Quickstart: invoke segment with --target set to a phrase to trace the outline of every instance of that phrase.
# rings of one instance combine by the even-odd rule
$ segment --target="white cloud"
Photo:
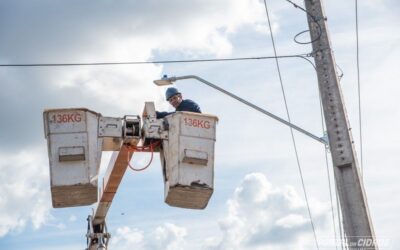
[[[111,6],[109,1],[88,2],[74,1],[63,2],[43,1],[39,4],[27,2],[23,5],[9,0],[2,5],[1,12],[4,21],[0,25],[0,36],[4,39],[0,47],[1,61],[17,63],[54,62],[78,62],[145,61],[156,59],[171,59],[223,56],[229,55],[232,51],[231,35],[243,26],[249,27],[265,23],[264,9],[260,1],[225,0],[221,1],[174,1],[123,1],[116,5]],[[24,119],[30,120],[37,130],[41,128],[41,117],[38,113],[45,108],[85,106],[108,116],[142,113],[143,101],[155,101],[158,109],[168,109],[168,105],[164,100],[163,89],[157,87],[151,82],[162,74],[165,65],[121,65],[115,66],[36,68],[32,70],[16,71],[12,68],[6,68],[1,72],[0,113],[18,121],[13,127],[23,132],[21,113],[25,112]],[[0,130],[0,139],[9,142],[15,148],[19,142],[19,138],[12,140],[10,134]],[[24,142],[32,143],[38,139],[38,133],[26,133]],[[26,106],[30,106],[33,112],[26,112]]]
[[[202,54],[209,53],[219,56],[225,56],[231,53],[232,47],[227,35],[233,33],[239,28],[246,24],[265,23],[265,15],[263,7],[260,1],[246,1],[236,0],[232,1],[224,0],[222,1],[193,1],[183,4],[168,2],[167,6],[160,6],[164,11],[178,14],[176,15],[162,18],[154,22],[152,27],[155,32],[151,36],[151,42],[158,48],[162,50],[176,50]]]
[[[96,99],[105,106],[115,108],[127,114],[141,114],[145,101],[155,101],[158,107],[165,103],[161,89],[156,86],[153,82],[162,73],[162,67],[150,65],[144,66],[120,66],[116,69],[94,69],[86,71],[78,71],[65,77],[61,83],[62,88],[68,88],[75,92],[80,92],[87,96],[90,96]]]
[[[230,55],[233,48],[228,36],[244,25],[249,24],[257,24],[254,29],[258,30],[265,21],[263,5],[258,1],[226,1],[191,1],[190,4],[179,1],[157,2],[157,8],[153,8],[154,3],[146,2],[137,3],[134,9],[128,13],[123,8],[117,10],[121,15],[113,21],[109,16],[101,17],[100,22],[107,20],[116,25],[107,24],[97,31],[90,30],[93,34],[103,35],[100,44],[97,36],[90,37],[98,44],[88,46],[84,53],[75,53],[77,60],[89,61],[109,59],[120,61],[145,61],[151,59],[155,51],[166,53],[173,51],[185,54],[192,57],[210,54],[220,57]],[[65,74],[58,75],[58,85],[73,87],[75,91],[82,92],[86,95],[95,97],[101,102],[111,106],[117,107],[126,112],[144,101],[154,100],[159,108],[167,108],[160,89],[153,85],[153,80],[161,75],[163,67],[155,65],[137,65],[133,66],[116,66],[112,68],[80,68],[76,70],[70,70]],[[104,5],[93,6],[94,10],[89,15],[88,20],[97,21],[93,13],[103,12]],[[80,33],[89,28],[84,25],[80,27]],[[141,15],[135,15],[144,12],[149,13],[145,17]],[[127,3],[126,8],[134,7]],[[101,54],[97,53],[101,45]],[[129,22],[121,25],[121,21]],[[66,15],[75,15],[67,12]],[[130,20],[126,19],[128,15]]]
[[[160,226],[156,228],[152,235],[153,240],[151,241],[150,246],[151,249],[163,249],[172,250],[185,249],[185,241],[184,239],[187,234],[187,230],[185,228],[177,226],[171,223],[166,223],[162,226]]]
[[[116,234],[111,240],[110,244],[110,248],[118,250],[130,250],[134,246],[135,249],[170,250],[186,249],[185,245],[186,243],[184,238],[187,234],[186,228],[170,223],[165,223],[161,226],[159,226],[147,235],[144,232],[137,229],[125,226],[117,229]]]
[[[66,225],[62,223],[58,223],[57,225],[56,223],[56,228],[60,230],[62,230],[66,229]]]
[[[178,0],[170,1],[124,1],[110,7],[110,2],[83,3],[79,1],[60,2],[42,1],[39,9],[35,3],[26,3],[25,8],[21,8],[18,4],[9,3],[3,7],[5,13],[13,13],[6,16],[6,21],[3,25],[1,35],[6,38],[3,48],[26,48],[26,39],[20,39],[20,34],[34,38],[29,40],[30,44],[29,54],[24,51],[5,50],[6,55],[2,61],[12,58],[26,58],[32,55],[39,60],[45,58],[55,60],[63,58],[79,60],[131,60],[144,60],[149,58],[154,50],[158,49],[163,51],[174,50],[195,52],[201,54],[209,53],[220,56],[229,54],[233,49],[227,36],[246,24],[265,23],[265,16],[264,7],[261,1],[224,0],[220,1],[200,0],[185,2]],[[73,8],[75,3],[79,3],[79,8]],[[35,9],[26,13],[25,9]],[[24,21],[19,20],[24,15]],[[43,57],[47,52],[49,57]],[[6,29],[12,25],[13,29]]]
[[[49,188],[48,169],[41,154],[36,150],[24,151],[11,155],[6,155],[0,154],[0,193],[2,194],[0,198],[0,237],[4,236],[12,231],[18,231],[22,230],[30,223],[34,229],[40,228],[49,218],[50,203]]]
[[[133,246],[135,246],[135,249],[144,249],[144,234],[143,232],[136,229],[132,229],[126,226],[119,228],[116,231],[116,235],[111,238],[110,247],[110,248],[118,250],[127,250],[132,249]]]
[[[253,173],[245,176],[244,180],[236,189],[232,199],[228,200],[228,213],[226,217],[220,221],[220,228],[222,232],[222,237],[219,242],[214,238],[208,238],[205,242],[205,246],[211,249],[279,249],[300,248],[313,247],[313,240],[312,231],[305,202],[303,200],[292,187],[288,186],[281,188],[277,187],[273,187],[264,175],[260,173]],[[314,223],[318,226],[320,230],[324,229],[327,213],[326,206],[315,201],[311,203]]]
[[[274,187],[262,173],[252,173],[245,176],[241,183],[235,190],[232,198],[227,201],[226,215],[223,215],[224,211],[220,211],[220,222],[209,224],[210,231],[217,232],[210,227],[219,226],[221,236],[214,235],[210,236],[209,232],[204,232],[203,227],[200,232],[189,224],[185,227],[179,226],[173,223],[164,223],[160,226],[146,229],[134,228],[124,226],[117,229],[111,240],[110,245],[113,249],[122,250],[131,249],[133,245],[137,249],[149,249],[153,250],[164,249],[170,250],[181,249],[215,249],[221,250],[228,249],[248,249],[252,250],[265,249],[305,249],[314,248],[315,244],[306,205],[302,197],[290,186]],[[311,207],[314,223],[317,230],[317,235],[327,235],[326,225],[328,213],[328,206],[311,198]]]
[[[77,218],[75,215],[71,215],[69,218],[70,223],[71,222],[75,222],[77,219]]]

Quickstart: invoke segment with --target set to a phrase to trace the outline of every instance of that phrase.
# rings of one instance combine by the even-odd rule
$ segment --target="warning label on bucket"
[[[180,131],[180,135],[185,136],[198,137],[202,138],[206,138],[215,140],[215,126],[217,119],[209,115],[200,114],[187,112],[181,112],[171,116],[179,116],[180,118],[179,120],[181,129]],[[172,121],[171,119],[170,125]]]
[[[78,113],[66,113],[64,114],[52,114],[52,116],[50,118],[50,122],[59,123],[77,122],[81,122],[82,120],[82,114]]]
[[[63,133],[80,132],[84,132],[87,128],[85,112],[80,110],[64,110],[62,111],[56,111],[47,113],[48,124],[50,133]]]
[[[209,129],[211,128],[211,124],[210,121],[206,120],[199,119],[193,118],[185,118],[187,117],[183,118],[185,126],[194,127],[200,128]]]

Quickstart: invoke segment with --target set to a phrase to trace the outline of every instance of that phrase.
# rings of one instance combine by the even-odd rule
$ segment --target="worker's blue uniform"
[[[201,113],[201,111],[199,105],[193,101],[189,99],[184,99],[186,100],[182,100],[182,101],[176,109],[176,111],[185,111],[192,112]],[[176,113],[174,112],[160,112],[156,111],[157,120],[158,119],[163,118],[168,115],[171,114]]]

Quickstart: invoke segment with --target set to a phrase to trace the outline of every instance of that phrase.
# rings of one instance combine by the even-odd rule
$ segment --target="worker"
[[[175,109],[175,111],[187,111],[192,112],[201,113],[201,111],[199,105],[193,101],[188,99],[183,99],[182,95],[178,90],[177,88],[171,87],[166,90],[165,96],[166,94],[166,99]],[[166,116],[176,112],[162,112],[156,111],[157,120],[158,119],[163,118]]]

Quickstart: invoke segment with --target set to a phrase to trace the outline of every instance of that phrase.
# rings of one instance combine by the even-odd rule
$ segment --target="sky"
[[[334,193],[332,210],[328,182],[334,190],[331,163],[326,166],[324,145],[295,131],[296,144],[315,231],[314,237],[289,128],[193,79],[175,83],[185,98],[196,100],[203,112],[218,116],[214,171],[214,194],[205,210],[190,210],[171,207],[164,203],[163,179],[158,154],[147,170],[139,173],[127,170],[107,217],[108,229],[112,236],[110,250],[139,249],[316,249],[316,239],[320,249],[337,249],[331,244],[339,235],[338,216]],[[96,205],[56,209],[51,206],[49,167],[43,124],[43,109],[85,107],[107,116],[141,115],[145,101],[154,101],[158,110],[173,110],[164,99],[165,88],[155,86],[152,81],[163,76],[197,75],[285,119],[286,111],[275,60],[248,60],[243,61],[160,64],[52,67],[0,67],[0,237],[0,248],[17,250],[82,249],[86,247],[86,219]],[[273,56],[273,50],[263,1],[256,0],[124,1],[100,0],[96,1],[0,0],[0,64],[123,62]],[[371,216],[377,238],[383,242],[380,249],[398,249],[400,225],[396,221],[400,221],[400,186],[398,180],[400,156],[400,110],[396,101],[400,93],[398,68],[400,53],[399,42],[400,4],[394,0],[358,0],[360,61],[361,127],[362,139],[360,135],[356,58],[355,1],[324,0],[324,8],[336,63],[344,73],[340,82],[359,161],[362,155],[363,178]],[[285,93],[292,122],[318,136],[323,136],[316,73],[312,66],[302,58],[279,59]],[[294,43],[293,36],[308,28],[305,13],[283,0],[267,2],[278,55],[311,53],[311,46]],[[141,167],[149,161],[150,154],[136,152],[132,163]],[[103,151],[99,177],[104,173],[111,154]],[[298,38],[306,42],[309,38],[306,33]]]

